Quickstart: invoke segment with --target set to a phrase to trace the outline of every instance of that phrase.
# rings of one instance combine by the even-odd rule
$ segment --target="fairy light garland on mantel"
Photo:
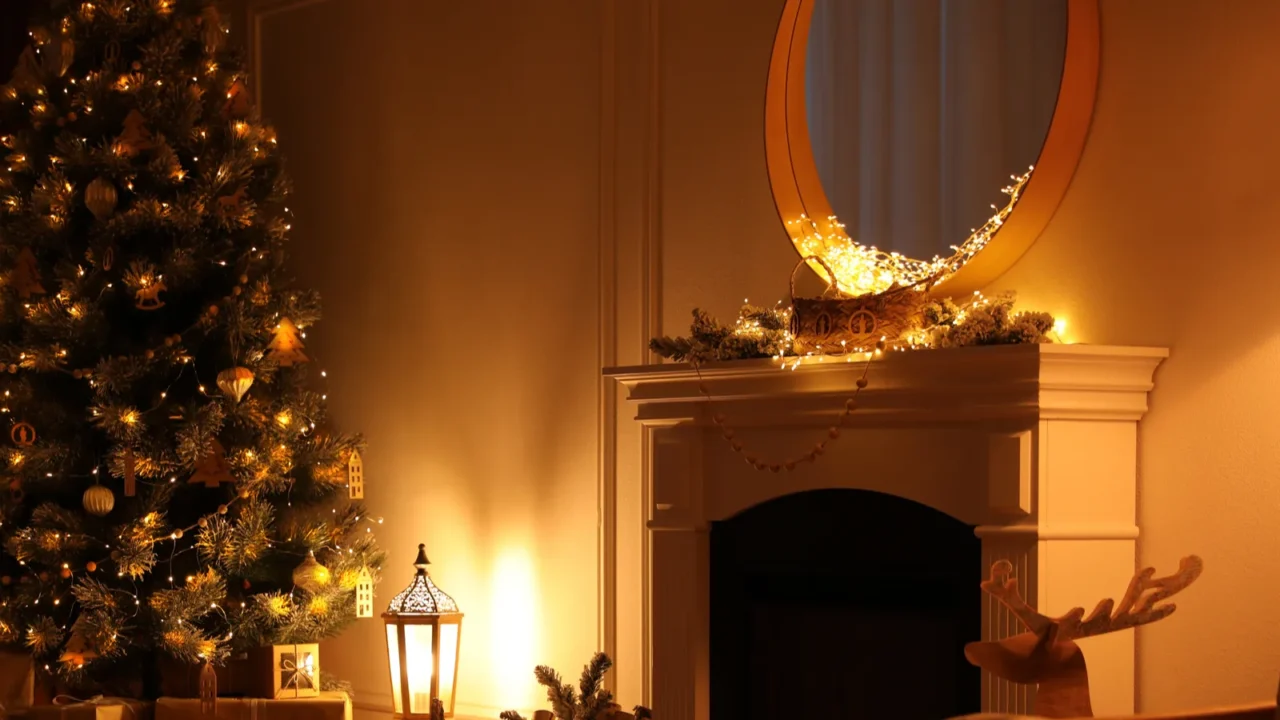
[[[1004,207],[991,206],[995,214],[958,246],[952,246],[953,254],[947,257],[936,256],[930,260],[919,260],[861,244],[850,237],[835,215],[828,216],[822,224],[805,215],[786,223],[801,235],[794,243],[802,257],[816,256],[821,258],[834,270],[834,281],[838,289],[851,297],[879,293],[898,287],[931,286],[945,281],[985,248],[1012,212],[1034,168],[1030,166],[1024,174],[1010,176],[1012,183],[1001,190],[1010,198]],[[810,263],[814,270],[826,279],[826,272],[816,263]]]
[[[867,387],[871,361],[889,351],[904,352],[974,344],[971,339],[957,338],[955,332],[967,330],[966,323],[974,315],[992,325],[992,334],[982,336],[987,343],[1004,344],[1063,341],[1065,321],[1043,313],[1012,311],[1012,296],[994,300],[976,292],[962,305],[938,300],[934,309],[936,325],[914,329],[892,344],[882,337],[870,347],[851,347],[843,343],[835,352],[794,353],[789,321],[793,310],[780,304],[768,310],[753,307],[745,299],[743,309],[733,327],[721,329],[706,313],[695,311],[694,335],[701,331],[716,341],[718,345],[708,345],[706,337],[682,338],[655,338],[650,347],[663,356],[688,361],[698,379],[698,390],[712,410],[711,419],[734,451],[756,470],[793,471],[804,462],[815,462],[826,450],[828,444],[839,437],[853,411],[857,409],[860,392]],[[765,461],[747,449],[724,413],[715,411],[715,399],[701,372],[705,362],[768,356],[784,371],[794,371],[804,364],[835,362],[851,363],[865,357],[865,363],[837,421],[827,428],[826,436],[806,452],[780,462]],[[737,354],[749,348],[749,354]],[[1005,318],[998,323],[993,317]]]

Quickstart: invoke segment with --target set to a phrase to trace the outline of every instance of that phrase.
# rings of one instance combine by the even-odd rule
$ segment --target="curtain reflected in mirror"
[[[857,242],[921,259],[948,254],[993,214],[992,205],[1008,202],[1000,190],[1037,160],[1054,113],[1066,49],[1066,0],[815,0],[806,61],[806,101],[809,132],[816,166],[832,210]]]

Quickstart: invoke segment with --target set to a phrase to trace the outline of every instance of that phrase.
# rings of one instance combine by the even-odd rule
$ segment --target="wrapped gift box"
[[[98,698],[90,702],[61,702],[63,695],[53,704],[44,704],[31,706],[24,715],[25,720],[152,720],[154,715],[154,703],[122,698]]]
[[[23,711],[33,705],[35,688],[33,663],[30,655],[26,653],[0,652],[0,714],[13,714]]]
[[[217,698],[215,716],[216,720],[352,720],[352,709],[348,696],[343,692],[321,692],[319,697],[275,700],[240,698]],[[201,711],[200,699],[162,698],[156,702],[155,720],[210,720]]]
[[[269,646],[251,649],[248,654],[251,675],[248,696],[271,699],[294,699],[319,697],[320,668],[319,645],[314,643],[300,643]]]

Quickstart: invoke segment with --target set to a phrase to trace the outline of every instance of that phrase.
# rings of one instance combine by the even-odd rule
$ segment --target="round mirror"
[[[1030,246],[1058,205],[1077,163],[1092,112],[1098,61],[1097,0],[787,0],[777,37],[769,78],[766,131],[770,176],[780,213],[800,254],[822,258],[841,291],[857,296],[909,285],[953,295],[981,288],[1009,267]],[[832,280],[822,264],[810,263],[824,279]]]

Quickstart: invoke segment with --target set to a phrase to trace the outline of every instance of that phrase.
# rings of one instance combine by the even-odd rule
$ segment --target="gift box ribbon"
[[[288,690],[315,689],[315,682],[313,676],[313,667],[310,661],[311,657],[310,653],[298,653],[292,656],[283,656],[281,660],[281,669],[285,672],[282,673],[281,692]],[[292,657],[300,656],[305,658],[299,666]]]
[[[54,697],[52,703],[60,708],[60,715],[64,715],[67,708],[79,705],[88,705],[102,707],[120,707],[127,711],[133,720],[139,720],[134,709],[131,701],[125,698],[98,695],[85,699],[76,698],[69,695],[59,695]],[[119,715],[123,718],[123,712]]]

